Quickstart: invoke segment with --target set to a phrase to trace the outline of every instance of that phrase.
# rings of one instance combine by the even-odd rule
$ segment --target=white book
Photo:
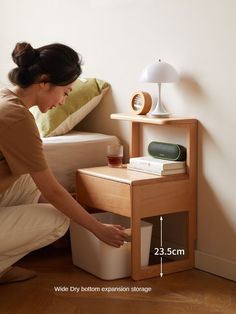
[[[186,172],[186,170],[185,168],[175,169],[166,170],[150,169],[144,169],[137,167],[135,167],[129,164],[127,164],[127,169],[135,171],[138,171],[147,173],[154,174],[161,176],[177,174],[182,174]]]
[[[173,161],[155,158],[150,156],[146,156],[142,157],[138,157],[130,158],[129,162],[131,166],[137,167],[141,169],[165,170],[180,169],[185,169],[185,161]]]

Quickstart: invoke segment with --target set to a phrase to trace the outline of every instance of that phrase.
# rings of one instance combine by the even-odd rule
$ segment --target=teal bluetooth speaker
[[[181,161],[185,161],[186,159],[186,148],[183,146],[178,144],[166,143],[162,142],[158,142],[152,141],[148,146],[148,151],[150,155],[156,158],[164,159],[166,160]]]

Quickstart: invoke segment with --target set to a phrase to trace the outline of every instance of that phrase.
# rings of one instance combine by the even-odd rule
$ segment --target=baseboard
[[[195,250],[195,267],[201,270],[203,270],[231,280],[236,281],[236,261],[229,260],[212,255],[207,254],[198,250]]]

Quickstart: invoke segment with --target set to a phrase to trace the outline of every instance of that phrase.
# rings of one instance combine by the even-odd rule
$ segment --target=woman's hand
[[[103,224],[101,223],[98,229],[97,231],[96,229],[95,236],[97,237],[102,241],[110,245],[118,248],[123,245],[125,241],[129,241],[130,237],[130,236],[123,231],[125,228],[119,225]]]

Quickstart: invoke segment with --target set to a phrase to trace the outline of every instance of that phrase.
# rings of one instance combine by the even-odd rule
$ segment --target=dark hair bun
[[[34,83],[39,83],[42,78],[42,75],[46,75],[47,79],[45,82],[58,86],[65,86],[75,81],[81,73],[81,60],[77,52],[68,46],[58,43],[46,45],[35,49],[28,43],[24,42],[20,43],[17,43],[12,53],[13,60],[18,66],[10,71],[8,75],[10,82],[25,89]]]
[[[27,67],[32,65],[37,61],[38,55],[38,51],[33,48],[29,43],[23,42],[21,43],[17,43],[12,53],[12,58],[15,64],[16,64],[20,67]]]

